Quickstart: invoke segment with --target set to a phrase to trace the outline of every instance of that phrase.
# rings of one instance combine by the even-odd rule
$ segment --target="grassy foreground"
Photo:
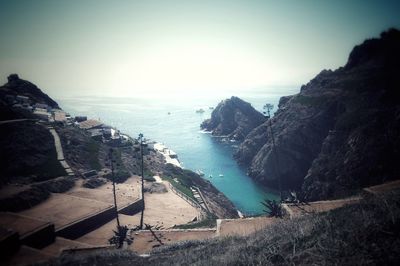
[[[317,214],[292,220],[284,220],[264,230],[247,237],[232,237],[200,241],[189,241],[162,248],[153,252],[150,257],[139,257],[128,251],[110,251],[93,253],[83,256],[64,256],[47,264],[48,265],[187,265],[393,265],[400,261],[400,192],[399,191],[362,200],[359,204],[348,206],[323,214]]]

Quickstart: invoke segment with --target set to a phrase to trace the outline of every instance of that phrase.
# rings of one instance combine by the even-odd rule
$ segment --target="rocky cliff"
[[[211,131],[213,135],[220,136],[225,136],[229,138],[242,141],[246,137],[251,130],[263,123],[265,119],[263,115],[257,111],[248,103],[233,95],[232,97],[221,102],[218,105],[213,111],[210,119],[206,120],[201,124],[201,128],[208,131]]]
[[[279,177],[285,189],[302,189],[310,200],[343,196],[361,187],[383,182],[387,180],[398,178],[399,167],[396,162],[400,155],[400,99],[399,95],[400,81],[400,31],[393,29],[381,34],[381,38],[367,40],[353,49],[345,66],[334,71],[324,70],[308,83],[302,86],[298,94],[281,98],[278,109],[271,121],[267,121],[250,132],[239,148],[235,156],[239,163],[248,166],[250,176],[263,183],[277,187]],[[271,123],[276,144],[273,148],[270,128],[266,128]]]
[[[58,104],[46,94],[41,91],[36,85],[28,81],[19,78],[18,74],[12,74],[8,76],[8,82],[0,87],[0,99],[5,97],[6,94],[13,95],[20,95],[29,97],[32,102],[37,103],[43,103],[48,105],[54,108],[59,108]]]

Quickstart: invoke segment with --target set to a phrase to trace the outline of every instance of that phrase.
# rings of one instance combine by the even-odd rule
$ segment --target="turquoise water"
[[[202,121],[210,117],[211,111],[208,107],[217,105],[221,98],[215,99],[204,97],[193,100],[181,99],[131,98],[113,98],[83,97],[57,100],[62,108],[73,115],[85,115],[91,118],[99,119],[105,123],[115,127],[133,137],[137,137],[139,133],[143,133],[146,138],[164,143],[168,147],[177,152],[179,159],[184,167],[195,171],[201,169],[205,174],[204,178],[209,180],[232,201],[238,210],[247,215],[255,215],[263,213],[263,207],[260,202],[266,198],[277,199],[276,191],[263,187],[256,183],[246,175],[245,169],[241,169],[236,163],[232,157],[233,150],[232,143],[224,143],[208,134],[201,132],[199,126]],[[265,102],[271,102],[276,105],[280,95],[274,95],[266,96],[254,95],[241,98],[252,103],[254,107],[260,110]],[[194,111],[199,108],[203,108],[206,112],[199,114]]]

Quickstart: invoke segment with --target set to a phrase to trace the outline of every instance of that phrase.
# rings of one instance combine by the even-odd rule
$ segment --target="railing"
[[[175,188],[170,182],[168,182],[169,186],[173,192],[190,204],[192,206],[198,209],[199,209],[199,211],[198,220],[202,220],[206,217],[207,217],[206,210],[197,202],[180,191]]]

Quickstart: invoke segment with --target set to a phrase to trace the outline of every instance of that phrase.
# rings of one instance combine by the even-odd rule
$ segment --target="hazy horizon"
[[[0,1],[0,33],[2,37],[0,44],[0,82],[5,84],[8,74],[18,73],[20,77],[36,84],[51,96],[56,98],[89,95],[128,97],[139,95],[183,95],[187,97],[206,94],[232,95],[251,90],[263,90],[267,93],[279,93],[279,88],[300,88],[323,69],[335,69],[345,64],[352,48],[367,38],[377,37],[383,31],[391,27],[400,27],[400,3],[395,1],[284,1],[280,2],[268,1],[107,1]]]

